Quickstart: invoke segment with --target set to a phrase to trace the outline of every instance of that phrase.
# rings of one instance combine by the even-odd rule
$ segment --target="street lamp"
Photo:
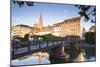
[[[40,36],[38,39],[39,44],[39,48],[41,48],[40,44],[42,40],[42,38]]]

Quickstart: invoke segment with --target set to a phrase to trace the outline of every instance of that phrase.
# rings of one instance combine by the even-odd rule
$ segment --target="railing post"
[[[38,40],[39,48],[40,49],[41,48],[40,41],[41,40]]]
[[[47,41],[47,48],[48,46],[48,39]]]
[[[54,47],[54,40],[52,40],[53,44]]]
[[[30,46],[30,41],[28,39],[27,43],[28,47],[28,52],[30,52],[31,51]]]

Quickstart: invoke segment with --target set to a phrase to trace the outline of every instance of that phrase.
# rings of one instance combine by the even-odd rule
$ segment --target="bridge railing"
[[[60,45],[63,44],[64,46],[69,45],[69,43],[76,41],[75,40],[61,39],[57,40],[42,40],[38,41],[40,40],[34,41],[28,41],[30,40],[26,41],[21,42],[23,41],[12,41],[12,54],[15,55],[27,52],[30,52],[35,50],[42,49],[48,47],[52,48]]]
[[[52,41],[48,40],[50,41],[35,41],[37,42],[33,41],[24,41],[26,42],[16,41],[12,42],[12,52],[15,53],[13,52],[17,53],[21,53],[21,51],[28,50],[29,51],[43,48],[47,47],[51,47],[58,46],[60,44],[64,43],[66,41],[64,40],[50,40]]]

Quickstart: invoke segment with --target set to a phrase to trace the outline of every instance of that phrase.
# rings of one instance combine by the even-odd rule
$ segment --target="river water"
[[[24,65],[30,65],[43,64],[51,64],[50,60],[49,59],[49,54],[47,53],[45,53],[43,57],[43,52],[39,52],[39,53],[34,53],[30,55],[17,59],[11,61],[11,65],[15,66]],[[95,61],[96,59],[96,57],[94,56],[88,56],[90,57],[83,56],[79,56],[81,57],[85,60],[82,62],[86,61],[84,62],[89,61],[87,62],[91,61]],[[41,55],[41,57],[40,60],[38,54],[40,53]]]
[[[38,61],[39,63],[38,56],[30,56],[28,57],[20,60],[18,59],[12,61],[12,65],[16,66],[17,65],[28,65],[39,64]],[[50,64],[50,62],[47,58],[43,57],[42,58],[42,64]]]

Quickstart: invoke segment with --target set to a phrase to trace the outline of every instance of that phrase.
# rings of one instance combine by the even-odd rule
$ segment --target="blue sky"
[[[40,13],[43,17],[44,24],[45,26],[50,25],[54,25],[52,24],[57,23],[66,19],[69,19],[70,18],[79,16],[78,11],[80,11],[76,8],[75,7],[74,5],[61,4],[47,3],[34,3],[34,6],[30,7],[25,5],[24,7],[20,7],[16,4],[13,4],[12,2],[12,24],[13,26],[19,24],[25,24],[31,26],[33,26],[34,23],[38,23],[40,15]],[[95,25],[92,23],[89,22],[91,21],[85,22],[83,20],[83,23],[85,27],[86,31],[87,30],[89,29],[91,25]]]

